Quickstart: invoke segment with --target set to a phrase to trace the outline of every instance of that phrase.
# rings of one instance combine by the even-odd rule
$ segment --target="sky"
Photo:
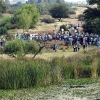
[[[86,0],[64,0],[67,2],[77,2],[82,1],[80,2],[84,1],[83,2],[85,1],[86,3]]]

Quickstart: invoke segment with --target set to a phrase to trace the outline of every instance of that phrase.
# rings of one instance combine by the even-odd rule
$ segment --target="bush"
[[[1,27],[0,30],[0,35],[8,34],[7,33],[7,29],[5,27]]]
[[[17,54],[19,56],[23,56],[28,53],[35,53],[39,48],[39,47],[35,41],[27,41],[20,39],[16,39],[8,43],[5,47],[5,48],[4,52],[8,54]]]
[[[2,14],[0,12],[0,18],[2,18]]]
[[[84,15],[82,14],[81,13],[78,17],[79,22],[80,21],[84,21]]]
[[[55,23],[55,20],[51,18],[45,18],[41,20],[42,22],[49,23]]]
[[[5,47],[5,48],[4,52],[9,54],[13,53],[19,55],[25,54],[25,46],[26,42],[25,44],[26,41],[20,39],[16,39],[16,40],[9,42]]]
[[[62,25],[60,26],[60,30],[63,29],[65,30],[63,31],[67,31],[67,29],[66,25]]]
[[[69,14],[75,14],[77,13],[73,10],[71,10],[70,9]]]
[[[10,24],[12,23],[8,23],[4,26],[8,29],[10,29],[12,25]]]

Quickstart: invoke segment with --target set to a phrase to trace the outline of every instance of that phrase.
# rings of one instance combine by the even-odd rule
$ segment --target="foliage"
[[[2,20],[0,22],[0,27],[5,27],[6,24],[10,23],[11,19],[11,17],[9,17],[5,16],[7,17],[2,17]]]
[[[71,8],[70,6],[69,13],[70,14],[76,14],[76,12],[75,12],[77,8],[75,7],[76,8]]]
[[[99,0],[86,0],[90,3],[88,4],[96,4],[99,6],[96,8],[89,8],[84,11],[84,16],[85,24],[83,26],[85,32],[93,33],[100,34],[100,28],[99,30],[100,24],[100,20],[99,22],[100,14],[100,7]]]
[[[0,13],[5,13],[7,9],[7,6],[3,0],[0,0]]]
[[[49,23],[54,23],[55,21],[55,19],[49,18],[45,18],[41,20],[42,22]]]
[[[15,54],[19,54],[23,55],[25,52],[25,41],[24,40],[16,39],[16,40],[9,42],[5,47],[5,48],[4,52],[9,54],[14,53]]]
[[[25,48],[26,50],[25,49],[26,54],[31,53],[33,54],[37,52],[39,48],[39,44],[35,41],[33,40],[31,41],[27,41],[26,44]]]
[[[49,14],[49,10],[52,6],[53,5],[55,4],[47,3],[41,3],[37,5],[40,11],[41,15]]]
[[[24,56],[24,55],[29,53],[33,53],[37,52],[37,51],[39,48],[38,44],[34,41],[25,41],[21,39],[16,39],[8,43],[5,47],[5,48],[4,52],[8,54],[17,54],[19,56]]]
[[[79,16],[78,14],[78,20],[80,21],[84,21],[84,14],[80,14]]]
[[[96,18],[99,18],[100,14],[100,10],[97,9],[99,8],[89,8],[85,10],[84,13],[84,18],[86,21],[90,19],[92,20]]]
[[[67,59],[63,57],[61,58],[54,58],[48,61],[47,60],[39,59],[35,59],[33,62],[33,59],[26,59],[22,58],[13,60],[0,60],[0,89],[14,89],[25,88],[37,86],[44,86],[49,85],[53,83],[60,82],[63,80],[61,79],[66,80],[71,79],[76,78],[74,79],[81,78],[97,78],[100,74],[100,68],[99,64],[100,58],[100,50],[96,48],[96,50],[88,51],[89,53],[86,55],[79,55],[67,58]],[[21,44],[16,44],[19,45]],[[80,83],[81,85],[81,82]]]
[[[8,29],[7,30],[11,29],[12,26],[11,23],[8,23],[4,26]]]
[[[63,31],[67,31],[67,29],[66,25],[62,25],[60,26],[60,30],[63,29],[65,30]]]
[[[2,18],[2,14],[0,12],[0,18]]]
[[[20,8],[18,7],[9,7],[9,9],[7,9],[7,13],[12,14],[13,14]]]
[[[70,14],[75,14],[77,13],[73,10],[69,10],[69,14],[72,15]]]
[[[50,9],[50,13],[53,18],[57,18],[60,22],[61,18],[65,18],[68,17],[68,9],[66,5],[64,4],[61,4],[57,5],[53,5],[55,6]]]
[[[17,22],[18,26],[21,26],[23,29],[24,30],[22,31],[27,30],[31,27],[29,26],[35,26],[37,23],[39,19],[40,15],[39,9],[34,5],[30,5],[32,4],[28,5],[25,5],[21,6],[19,10],[17,11],[15,15],[16,15],[16,16],[13,17],[16,17],[17,16],[18,20],[18,24]]]
[[[7,29],[4,27],[0,27],[0,35],[8,34],[7,33]]]
[[[92,5],[95,4],[96,4],[100,5],[100,1],[98,0],[87,0],[88,3]]]
[[[93,32],[97,34],[100,34],[100,27],[99,29],[100,25],[100,19],[99,18],[95,18],[92,23],[91,21],[92,26],[93,24]]]

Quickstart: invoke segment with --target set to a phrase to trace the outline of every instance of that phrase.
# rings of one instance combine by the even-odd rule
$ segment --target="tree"
[[[17,24],[23,28],[23,33],[25,29],[26,31],[27,29],[27,32],[30,27],[31,26],[35,26],[37,23],[39,19],[40,15],[39,9],[34,5],[28,4],[30,5],[24,5],[17,11],[15,15],[16,15],[18,19],[18,23]]]
[[[90,5],[95,4],[96,4],[100,5],[100,0],[87,0],[87,1]]]
[[[5,2],[2,1],[4,0],[0,0],[0,13],[5,13],[7,9],[7,4],[6,6]]]
[[[97,8],[90,8],[88,7],[84,12],[84,16],[85,24],[83,26],[84,31],[89,33],[93,33],[100,34],[100,28],[99,30],[100,24],[100,0],[88,0],[86,1],[90,4],[97,4],[98,5]]]
[[[16,39],[8,43],[5,47],[4,52],[7,54],[14,54],[12,55],[17,54],[17,56],[25,56],[25,55],[30,53],[33,54],[37,52],[39,48],[39,46],[37,42],[33,40],[31,41],[27,41],[20,39]],[[39,51],[39,53],[40,53],[40,52]]]
[[[65,18],[68,17],[68,9],[66,5],[64,4],[60,4],[56,5],[53,5],[55,6],[50,9],[50,13],[53,18],[57,18],[60,22],[61,18]]]

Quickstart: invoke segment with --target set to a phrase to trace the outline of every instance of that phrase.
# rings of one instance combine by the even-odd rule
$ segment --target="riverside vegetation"
[[[100,76],[100,52],[99,48],[97,48],[95,49],[90,50],[85,54],[81,54],[83,53],[78,54],[75,56],[74,56],[67,58],[61,57],[63,58],[53,58],[50,60],[34,59],[17,58],[14,60],[0,60],[0,89],[12,89],[27,88],[32,87],[47,86],[56,83],[60,82],[63,80],[71,79],[86,78],[96,78]]]

